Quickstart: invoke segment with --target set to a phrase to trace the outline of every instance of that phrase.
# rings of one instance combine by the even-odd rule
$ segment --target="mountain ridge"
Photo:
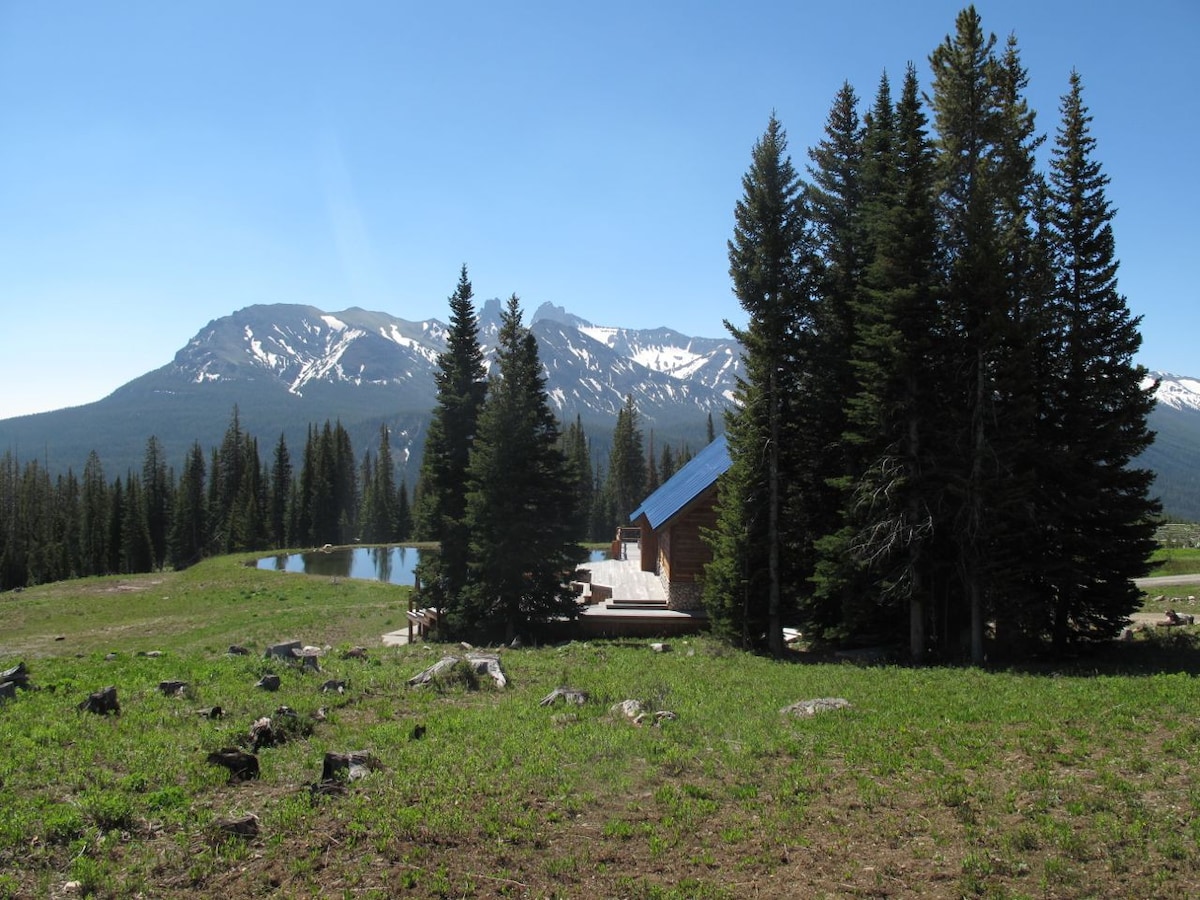
[[[308,425],[336,419],[346,426],[357,454],[376,445],[379,424],[390,426],[392,451],[405,463],[419,457],[426,420],[436,401],[434,377],[438,355],[446,348],[447,325],[436,318],[416,321],[358,307],[329,312],[309,304],[253,304],[207,323],[163,366],[132,380],[96,402],[66,409],[0,420],[0,448],[26,457],[30,448],[54,471],[81,470],[90,450],[95,449],[109,474],[139,468],[146,441],[153,434],[165,445],[170,460],[177,465],[195,439],[206,449],[218,445],[236,407],[241,428],[264,442],[283,434],[293,455],[302,449]],[[640,413],[643,429],[660,441],[701,445],[709,414],[719,416],[732,397],[740,356],[732,339],[691,338],[669,329],[605,329],[620,338],[607,343],[588,334],[599,327],[548,302],[537,309],[528,324],[538,343],[551,404],[564,422],[578,417],[598,448],[607,443],[617,413],[629,395]],[[498,337],[501,302],[491,298],[477,308],[481,343],[490,362]]]
[[[96,451],[109,477],[139,469],[147,440],[155,435],[176,467],[195,440],[205,451],[218,445],[236,408],[242,430],[271,445],[282,434],[295,459],[303,448],[309,426],[336,420],[346,426],[357,454],[375,449],[380,424],[389,426],[392,450],[404,477],[414,479],[428,417],[437,399],[433,376],[438,355],[445,349],[448,326],[437,318],[414,320],[356,307],[330,312],[308,304],[253,304],[206,323],[164,366],[131,380],[100,400],[74,407],[0,420],[0,454],[11,451],[19,461],[35,457],[53,472],[81,471],[91,450]],[[668,327],[637,329],[595,324],[551,303],[543,303],[528,320],[545,371],[550,402],[562,421],[580,420],[601,459],[626,396],[632,397],[648,440],[700,449],[710,414],[715,420],[731,404],[741,370],[740,348],[732,338],[693,337]],[[1200,446],[1200,378],[1158,371],[1150,373],[1143,386],[1158,383],[1150,425],[1158,437],[1137,462],[1157,473],[1155,492],[1163,498],[1166,513],[1200,521],[1200,474],[1195,472],[1196,447]],[[494,358],[502,301],[490,298],[477,308],[481,342],[489,359]],[[260,445],[266,461],[271,447]]]

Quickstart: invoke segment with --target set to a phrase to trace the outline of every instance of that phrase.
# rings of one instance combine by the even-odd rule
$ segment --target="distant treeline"
[[[378,447],[356,458],[348,433],[338,422],[309,427],[302,458],[295,463],[282,434],[265,463],[257,439],[243,430],[236,407],[220,445],[206,453],[198,442],[193,443],[177,476],[158,437],[148,437],[141,470],[109,477],[97,452],[90,453],[80,476],[72,470],[55,476],[36,459],[22,462],[10,451],[0,456],[0,591],[80,577],[185,568],[208,556],[235,552],[350,543],[397,543],[413,538],[409,486],[397,477],[386,426],[380,426]],[[578,539],[606,540],[641,497],[691,457],[690,447],[663,445],[656,454],[652,438],[647,452],[632,404],[628,404],[612,436],[618,460],[635,459],[632,465],[622,462],[610,478],[603,463],[592,463],[590,444],[578,420],[564,430],[564,451],[578,471]]]

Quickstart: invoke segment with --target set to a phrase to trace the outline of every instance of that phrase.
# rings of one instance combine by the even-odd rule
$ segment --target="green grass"
[[[450,682],[417,691],[405,682],[454,646],[381,647],[379,635],[404,625],[405,588],[257,571],[232,558],[209,561],[188,572],[54,585],[0,597],[0,669],[24,659],[37,688],[0,707],[0,897],[57,896],[73,880],[82,895],[105,897],[311,896],[366,897],[782,897],[791,896],[1174,897],[1200,894],[1200,790],[1197,786],[1200,649],[1188,633],[1146,637],[1105,654],[1046,672],[874,667],[775,661],[739,654],[705,638],[672,641],[672,653],[652,653],[643,641],[578,643],[501,652],[509,690]],[[263,714],[287,724],[285,742],[259,751],[261,778],[233,784],[204,758],[210,751],[237,743]],[[325,751],[369,750],[383,767],[335,797],[312,797]],[[313,673],[261,659],[265,644],[290,637],[332,649]],[[677,713],[659,727],[634,727],[609,709],[628,697]],[[798,699],[845,696],[852,708],[804,720],[778,712]],[[89,692],[110,684],[118,687],[122,715],[102,718],[74,708]],[[582,707],[539,707],[540,698],[563,685],[588,691],[593,701]],[[216,823],[245,814],[258,816],[258,837],[224,837]],[[252,686],[269,668],[283,676],[280,692],[267,694]],[[163,697],[156,685],[171,678],[189,682],[185,697]],[[369,645],[367,660],[341,659],[338,649]],[[345,695],[318,692],[330,677],[347,681]],[[227,656],[232,642],[254,648],[251,656]],[[196,714],[216,704],[227,712],[217,721]],[[296,711],[295,721],[275,713],[282,704]]]
[[[1186,548],[1172,548],[1162,547],[1153,553],[1151,559],[1152,567],[1151,576],[1163,576],[1193,574],[1200,571],[1200,549]]]

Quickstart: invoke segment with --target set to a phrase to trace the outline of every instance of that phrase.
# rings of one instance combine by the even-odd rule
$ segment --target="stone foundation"
[[[678,611],[693,611],[702,609],[702,588],[700,584],[694,583],[682,583],[668,584],[664,583],[668,604],[668,609]]]

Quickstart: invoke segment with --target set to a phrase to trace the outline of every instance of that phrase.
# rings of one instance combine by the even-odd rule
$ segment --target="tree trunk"
[[[768,647],[773,657],[782,658],[785,650],[782,626],[781,609],[779,517],[780,505],[779,468],[779,450],[780,416],[777,375],[773,369],[770,376],[770,394],[768,468],[768,569],[769,585],[768,608]]]

